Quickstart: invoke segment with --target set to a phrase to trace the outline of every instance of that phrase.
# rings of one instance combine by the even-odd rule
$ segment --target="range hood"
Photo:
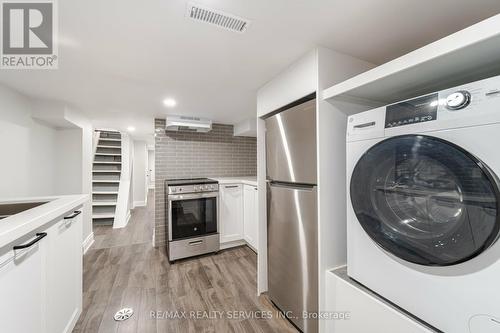
[[[209,132],[212,128],[212,120],[197,117],[181,116],[167,116],[166,121],[166,131],[178,131],[201,132]]]

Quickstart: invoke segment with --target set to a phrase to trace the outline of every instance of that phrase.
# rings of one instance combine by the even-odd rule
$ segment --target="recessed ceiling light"
[[[163,104],[167,107],[175,107],[177,103],[175,99],[171,98],[167,98],[163,100]]]
[[[135,127],[131,126],[127,127],[127,130],[130,132],[134,132],[135,131]]]

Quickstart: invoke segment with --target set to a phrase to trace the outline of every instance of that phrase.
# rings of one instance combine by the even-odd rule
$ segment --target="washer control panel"
[[[437,112],[439,104],[438,93],[434,93],[429,95],[401,102],[396,104],[390,105],[386,107],[385,128],[389,128],[424,122],[435,120],[437,117]]]
[[[452,93],[446,97],[445,104],[447,109],[452,110],[457,110],[462,109],[469,105],[471,100],[471,95],[468,91],[462,90],[460,90]]]
[[[496,123],[500,123],[500,75],[448,88],[436,92],[372,109],[349,116],[347,126],[347,138],[349,142],[371,138],[381,137],[411,133],[421,133],[440,130],[476,126]]]

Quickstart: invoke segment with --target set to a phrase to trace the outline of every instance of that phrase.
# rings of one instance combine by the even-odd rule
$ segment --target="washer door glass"
[[[358,162],[353,172],[350,187],[351,199],[354,210],[360,224],[370,237],[385,250],[404,260],[422,265],[441,266],[456,264],[470,259],[478,255],[494,243],[498,236],[500,227],[499,216],[499,192],[497,178],[485,164],[461,148],[447,141],[433,137],[418,135],[405,135],[387,139],[375,145],[364,154]]]

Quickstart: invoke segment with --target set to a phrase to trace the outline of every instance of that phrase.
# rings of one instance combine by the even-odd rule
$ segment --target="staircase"
[[[119,132],[105,131],[96,131],[98,134],[97,144],[94,156],[93,167],[93,175],[92,206],[93,210],[92,217],[94,225],[113,225],[115,217],[122,166],[122,148],[121,135]]]

